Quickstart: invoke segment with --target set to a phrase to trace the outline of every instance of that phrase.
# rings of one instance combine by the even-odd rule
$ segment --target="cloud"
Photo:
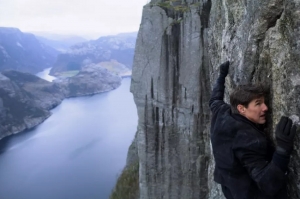
[[[89,35],[93,35],[97,34],[101,35],[114,34],[122,32],[128,32],[137,31],[140,24],[142,12],[142,8],[147,2],[147,0],[130,0],[126,1],[122,0],[50,0],[52,1],[44,0],[0,0],[0,26],[20,28],[23,32],[38,31],[66,34]]]

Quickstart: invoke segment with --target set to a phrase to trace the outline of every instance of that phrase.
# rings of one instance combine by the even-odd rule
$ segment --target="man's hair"
[[[247,108],[250,102],[255,99],[262,97],[266,97],[264,96],[268,93],[267,92],[266,88],[263,85],[259,84],[248,84],[246,85],[241,85],[237,86],[234,90],[230,95],[230,99],[231,109],[233,113],[239,113],[237,106],[240,104],[246,107]]]

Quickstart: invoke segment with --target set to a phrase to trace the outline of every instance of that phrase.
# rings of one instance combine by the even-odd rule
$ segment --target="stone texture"
[[[229,59],[231,63],[229,75],[226,81],[226,92],[225,101],[228,101],[228,94],[236,85],[251,82],[262,83],[271,89],[268,100],[269,110],[267,129],[272,133],[276,124],[282,115],[290,116],[299,126],[300,108],[300,68],[299,64],[300,44],[298,40],[300,31],[299,16],[300,2],[295,0],[284,0],[246,1],[226,0],[215,1],[207,0],[190,0],[174,1],[154,0],[144,6],[142,20],[136,44],[131,88],[138,111],[139,119],[137,137],[137,144],[140,168],[140,199],[162,198],[166,199],[223,198],[220,188],[213,181],[212,174],[214,163],[211,153],[209,137],[210,115],[208,103],[212,87],[217,77],[219,65]],[[300,179],[298,175],[300,167],[299,162],[300,154],[299,133],[296,138],[295,149],[290,166],[291,171],[290,180],[290,198],[299,198],[300,194],[299,183]]]
[[[126,162],[126,166],[124,167],[128,167],[134,164],[139,161],[138,156],[137,140],[137,132],[135,136],[135,137],[130,146],[128,150]]]

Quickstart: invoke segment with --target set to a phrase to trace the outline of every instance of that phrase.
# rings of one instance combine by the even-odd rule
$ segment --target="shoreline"
[[[49,109],[45,109],[50,113],[47,115],[48,116],[37,122],[32,126],[26,127],[19,131],[17,131],[10,133],[3,135],[5,136],[0,136],[0,141],[11,136],[28,131],[29,131],[41,124],[45,121],[52,115],[51,110],[59,106],[63,101],[63,100],[71,98],[84,97],[93,96],[99,94],[105,93],[116,89],[121,86],[122,82],[118,86],[118,87],[111,89],[97,92],[84,94],[83,95],[69,96],[64,98],[59,102],[61,103],[56,104]],[[128,78],[129,76],[124,77],[124,78]],[[26,124],[27,123],[23,124],[26,125]],[[121,78],[123,79],[123,77]]]

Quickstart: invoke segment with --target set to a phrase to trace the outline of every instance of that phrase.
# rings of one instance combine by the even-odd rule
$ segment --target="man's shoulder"
[[[229,104],[228,106],[221,109],[217,117],[216,118],[215,123],[212,130],[214,132],[211,132],[212,134],[213,139],[220,140],[227,139],[225,140],[229,141],[229,139],[233,139],[235,136],[238,128],[237,127],[238,123],[237,122],[232,116]]]
[[[225,103],[221,105],[220,108],[220,113],[227,113],[227,114],[231,112],[231,108],[229,104]]]
[[[254,150],[254,148],[258,148],[257,149],[266,147],[267,143],[266,135],[265,137],[263,134],[263,132],[261,132],[256,129],[250,125],[249,124],[241,123],[239,122],[237,125],[237,131],[234,142],[234,148],[250,148]]]

